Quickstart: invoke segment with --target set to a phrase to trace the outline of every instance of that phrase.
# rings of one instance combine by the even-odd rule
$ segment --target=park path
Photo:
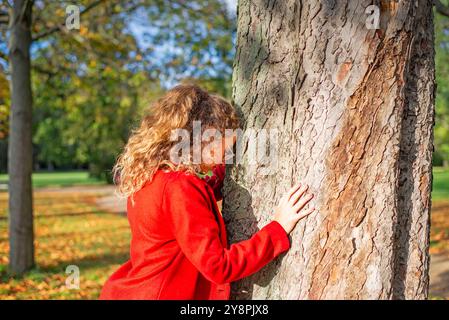
[[[126,216],[126,199],[122,199],[115,195],[115,186],[111,185],[100,186],[78,186],[59,188],[40,188],[39,191],[64,193],[77,192],[84,192],[96,195],[96,205],[102,210],[109,212]],[[430,271],[430,297],[439,297],[449,299],[449,256],[442,254],[431,254]]]
[[[431,255],[430,268],[430,286],[429,290],[431,296],[436,297],[440,297],[444,298],[449,299],[449,256],[441,254],[437,255]]]
[[[126,215],[126,199],[122,199],[115,195],[115,189],[116,189],[114,185],[106,185],[92,186],[80,186],[62,187],[48,187],[36,189],[40,192],[44,192],[49,193],[53,192],[62,193],[84,193],[92,194],[96,196],[96,204],[99,208],[108,212]]]

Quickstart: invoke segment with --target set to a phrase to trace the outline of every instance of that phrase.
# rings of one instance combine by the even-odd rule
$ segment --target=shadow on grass
[[[449,213],[449,199],[445,201],[439,200],[441,201],[436,201],[432,202],[432,211],[437,211],[442,210],[446,211],[446,209]]]
[[[114,253],[97,256],[88,256],[81,259],[76,259],[64,261],[61,261],[54,265],[46,267],[37,266],[20,276],[16,275],[12,275],[8,273],[8,269],[6,265],[0,265],[0,282],[6,282],[13,279],[16,280],[26,280],[29,276],[39,274],[46,275],[65,274],[67,266],[74,265],[80,269],[81,274],[85,273],[87,270],[101,268],[109,266],[109,265],[122,264],[129,259],[129,253],[121,252],[119,253]]]
[[[68,217],[83,216],[95,214],[102,215],[116,215],[118,214],[102,211],[88,211],[86,212],[78,212],[80,213],[74,212],[59,213],[51,214],[39,214],[34,216],[34,219],[51,218]],[[8,218],[7,216],[0,216],[0,221],[5,220],[9,219]]]
[[[65,270],[67,266],[71,265],[75,265],[79,267],[81,271],[95,268],[99,268],[108,266],[114,264],[121,264],[125,262],[129,259],[129,252],[120,252],[118,253],[113,253],[97,256],[90,256],[80,259],[76,259],[65,261],[60,261],[57,265],[43,268],[41,270],[51,273],[57,273]]]
[[[447,271],[440,272],[438,275],[436,280],[430,282],[429,290],[430,296],[435,297],[443,298],[445,299],[449,298],[449,270],[445,270]],[[435,257],[430,258],[434,260]]]

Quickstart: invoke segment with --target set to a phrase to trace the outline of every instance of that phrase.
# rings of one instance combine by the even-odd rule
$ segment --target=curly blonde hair
[[[192,134],[192,128],[193,121],[201,121],[201,128],[214,128],[223,133],[225,129],[237,129],[239,125],[237,113],[230,103],[220,96],[210,94],[196,85],[184,84],[174,87],[147,109],[139,127],[133,130],[129,139],[112,170],[114,181],[117,186],[117,194],[122,197],[130,197],[134,205],[133,195],[144,186],[146,182],[151,180],[158,169],[183,170],[195,173],[200,173],[200,165],[186,162],[175,164],[168,159],[171,148],[178,142],[170,139],[172,131],[178,129],[185,129]]]

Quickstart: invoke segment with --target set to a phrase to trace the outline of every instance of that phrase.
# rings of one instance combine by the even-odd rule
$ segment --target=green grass
[[[68,171],[66,172],[43,172],[33,173],[32,178],[33,183],[33,187],[39,188],[42,187],[59,187],[81,185],[98,185],[105,184],[105,182],[94,178],[89,177],[88,172],[84,171]],[[6,184],[8,181],[8,174],[0,174],[0,184]]]
[[[439,167],[435,167],[433,170],[433,184],[432,199],[435,200],[449,200],[449,168],[444,169],[444,168]]]

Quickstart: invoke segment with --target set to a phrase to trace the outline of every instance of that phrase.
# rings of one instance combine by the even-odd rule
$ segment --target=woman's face
[[[214,140],[206,145],[202,151],[202,159],[201,170],[206,173],[211,170],[215,166],[221,164],[226,164],[226,156],[228,153],[232,153],[232,149],[236,141],[236,135],[234,135],[220,139]]]

